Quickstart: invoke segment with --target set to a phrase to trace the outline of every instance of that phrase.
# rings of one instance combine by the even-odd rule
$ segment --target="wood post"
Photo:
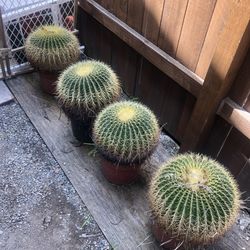
[[[208,71],[204,81],[203,87],[198,97],[191,117],[188,123],[183,139],[180,150],[180,152],[191,151],[198,151],[201,147],[213,123],[216,111],[221,101],[228,93],[247,52],[250,44],[250,27],[249,23],[250,13],[250,9],[249,0],[239,0],[241,1],[232,0],[231,9],[228,20],[220,37]]]

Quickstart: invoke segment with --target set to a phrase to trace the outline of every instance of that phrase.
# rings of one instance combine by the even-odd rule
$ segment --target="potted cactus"
[[[133,182],[138,178],[139,168],[143,162],[152,152],[158,143],[160,131],[156,117],[149,108],[137,102],[129,101],[122,101],[110,105],[101,111],[96,118],[93,128],[93,139],[98,151],[99,151],[102,156],[102,170],[104,175],[108,181],[114,184],[127,184]]]
[[[107,105],[119,99],[120,98],[121,90],[120,83],[115,73],[107,64],[93,60],[87,60],[85,61],[76,63],[65,70],[60,76],[58,81],[56,94],[59,104],[65,112],[67,116],[71,119],[71,123],[74,136],[81,142],[92,142],[91,134],[92,132],[92,124],[95,117],[98,112]]]
[[[34,67],[39,69],[39,72],[42,89],[46,92],[50,94],[54,94],[56,82],[59,72],[65,69],[71,64],[75,63],[79,59],[80,55],[79,44],[78,40],[75,35],[66,29],[55,25],[50,25],[46,26],[42,26],[37,29],[28,35],[25,45],[25,50],[26,56],[29,61]]]
[[[195,246],[208,244],[220,237],[230,228],[235,221],[238,215],[241,203],[239,190],[236,182],[229,172],[217,162],[205,156],[192,153],[180,155],[165,163],[158,170],[153,179],[150,186],[149,197],[153,215],[155,218],[153,225],[153,231],[157,239],[167,248],[174,249],[179,246],[182,249],[194,249]]]

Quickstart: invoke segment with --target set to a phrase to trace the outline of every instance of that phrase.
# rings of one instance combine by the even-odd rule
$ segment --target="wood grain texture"
[[[127,18],[128,8],[128,0],[118,0],[113,1],[113,7],[114,13],[118,18],[124,22],[126,22]]]
[[[204,144],[201,150],[201,152],[216,159],[217,159],[218,156],[224,145],[226,140],[230,133],[232,129],[232,126],[222,118],[221,117],[217,115],[215,118],[215,120],[213,126],[210,131],[205,143]]]
[[[250,66],[250,48],[249,50],[242,65],[240,69],[233,85],[230,91],[229,96],[229,97],[239,105],[243,107],[244,106],[245,106],[250,95],[250,70],[249,72]]]
[[[222,103],[217,113],[228,122],[237,129],[250,140],[250,112],[247,111],[243,108],[234,102],[229,98],[226,98]]]
[[[194,150],[199,149],[211,127],[214,119],[215,113],[221,101],[228,93],[246,55],[250,44],[250,27],[249,23],[250,7],[248,0],[242,1],[234,1],[228,22],[226,24],[216,49],[203,85],[203,87],[195,106],[190,120],[187,126],[181,147],[181,151]]]
[[[128,7],[127,20],[127,24],[133,29],[139,33],[142,33],[142,29],[144,13],[145,9],[145,1],[147,0],[128,0]]]
[[[134,49],[141,54],[154,65],[195,96],[198,96],[202,85],[203,80],[196,75],[159,48],[127,25],[98,4],[92,0],[87,0],[79,2],[79,6],[84,10],[95,18],[100,23],[111,31],[126,43]]]
[[[175,0],[165,0],[164,9],[163,11],[159,37],[158,42],[158,46],[164,51],[175,58],[178,44],[182,29],[183,23],[185,17],[188,1],[188,0],[177,1]]]
[[[164,0],[145,0],[145,7],[143,23],[142,34],[145,37],[154,44],[157,45],[159,35],[160,31],[162,15],[163,11],[164,4]]]
[[[239,174],[245,165],[246,161],[250,158],[250,140],[246,138],[243,134],[240,133],[237,129],[233,128],[226,140],[223,147],[218,156],[217,159],[218,160],[224,164],[231,172],[236,178],[240,175]],[[250,190],[240,190],[243,191],[247,191],[250,195]],[[238,184],[241,186],[241,183]]]
[[[97,222],[104,234],[115,249],[123,250],[134,249],[149,250],[160,249],[151,236],[149,226],[149,214],[148,207],[145,196],[146,184],[140,183],[126,187],[119,187],[109,184],[103,177],[99,169],[99,160],[98,156],[93,157],[89,154],[92,148],[86,146],[76,147],[71,143],[73,139],[69,127],[69,123],[66,117],[60,111],[53,98],[42,93],[39,87],[37,74],[33,74],[35,73],[8,80],[8,84],[18,101],[56,159],[71,182],[85,204]],[[177,152],[178,148],[173,141],[164,135],[161,135],[161,142],[156,151],[149,160],[143,167],[143,172],[147,183],[161,163],[166,160]],[[246,238],[241,229],[242,224],[236,223],[226,235],[214,244],[206,248],[199,248],[199,250],[223,250],[250,249],[250,243]],[[241,213],[240,219],[250,223],[250,217],[245,214]]]
[[[73,139],[70,129],[70,125],[64,114],[60,114],[60,110],[54,100],[41,92],[38,83],[38,78],[36,74],[33,74],[7,81],[9,85],[28,116],[31,120],[58,162],[97,222],[106,237],[114,248],[119,249],[137,249],[138,245],[142,244],[138,249],[159,249],[150,234],[149,219],[147,214],[149,210],[146,198],[146,185],[141,183],[125,187],[119,187],[108,183],[101,174],[98,156],[90,157],[90,151],[94,148],[89,146],[75,147],[72,143]],[[149,237],[144,243],[153,242],[145,246],[142,242],[149,236]]]
[[[229,3],[233,0],[217,0],[211,20],[209,26],[203,45],[200,53],[198,63],[197,63],[195,71],[200,77],[205,78],[208,69],[217,44],[219,40],[219,37],[223,29],[229,14],[230,10],[231,3]]]
[[[176,59],[178,60],[190,69],[194,71],[198,62],[200,53],[204,42],[205,38],[214,9],[216,0],[211,0],[207,1],[201,0],[196,0],[194,1],[189,1],[188,4],[184,21],[179,41],[176,55]]]

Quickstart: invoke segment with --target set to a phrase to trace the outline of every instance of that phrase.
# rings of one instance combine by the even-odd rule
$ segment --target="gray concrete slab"
[[[0,106],[5,104],[13,100],[14,98],[12,94],[8,88],[3,81],[0,80]]]

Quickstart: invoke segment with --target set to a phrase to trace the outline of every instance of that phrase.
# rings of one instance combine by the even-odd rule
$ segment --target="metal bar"
[[[0,62],[2,74],[4,79],[7,77],[6,75],[4,62],[1,56],[0,58]]]
[[[78,0],[74,0],[74,12],[73,16],[74,20],[74,24],[72,25],[74,25],[74,29],[76,29],[77,18],[78,12]]]

